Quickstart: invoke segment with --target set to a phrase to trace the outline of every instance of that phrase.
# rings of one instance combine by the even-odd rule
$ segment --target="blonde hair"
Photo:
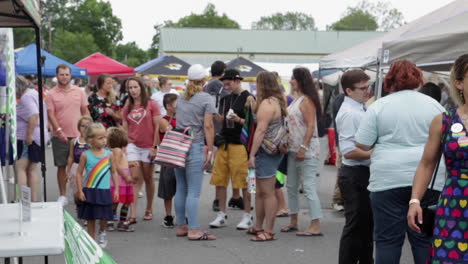
[[[86,128],[85,133],[85,140],[87,144],[91,146],[92,145],[90,141],[90,140],[94,138],[98,132],[103,130],[105,132],[106,130],[104,126],[100,123],[92,123]]]
[[[81,123],[84,121],[88,121],[92,123],[93,121],[93,119],[89,116],[82,116],[77,123],[77,127],[79,131],[80,129]]]
[[[189,100],[197,93],[203,91],[203,87],[202,87],[204,80],[190,80],[187,86],[184,94],[184,98],[185,100]]]
[[[468,71],[468,54],[464,54],[459,57],[455,62],[451,70],[450,79],[450,85],[448,89],[450,94],[450,95],[455,102],[456,103],[461,106],[462,105],[466,103],[464,98],[463,95],[463,91],[460,91],[456,86],[456,82],[459,81],[463,81],[464,78]]]
[[[257,112],[262,101],[266,99],[272,98],[276,98],[280,106],[281,110],[281,115],[286,117],[287,113],[287,109],[285,97],[283,90],[280,87],[274,74],[270,72],[260,72],[257,76],[256,84],[257,86],[257,104],[255,112]]]

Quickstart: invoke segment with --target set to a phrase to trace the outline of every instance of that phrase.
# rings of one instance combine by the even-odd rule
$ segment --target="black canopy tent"
[[[42,157],[41,168],[42,175],[44,182],[44,201],[47,201],[46,188],[46,180],[45,151],[44,121],[43,95],[42,77],[40,35],[40,23],[39,0],[0,0],[0,27],[16,28],[17,27],[31,27],[35,29],[36,43],[37,68],[38,70],[37,74],[38,82],[39,103],[40,121],[40,129],[41,153]]]
[[[243,81],[248,82],[254,82],[256,81],[256,77],[259,73],[263,71],[267,71],[267,70],[263,68],[249,60],[244,58],[245,57],[238,57],[228,62],[227,63],[227,68],[230,69],[234,69],[238,70],[240,74],[244,79]]]

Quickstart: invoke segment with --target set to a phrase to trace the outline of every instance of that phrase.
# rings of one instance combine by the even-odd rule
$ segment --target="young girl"
[[[133,232],[134,230],[127,221],[128,210],[131,203],[134,201],[133,182],[128,164],[127,157],[125,153],[128,142],[127,135],[124,130],[120,128],[112,127],[107,130],[107,145],[112,151],[115,163],[114,163],[119,179],[119,198],[117,202],[113,204],[113,210],[116,210],[119,204],[122,204],[120,211],[120,215],[119,222],[117,226],[117,231],[128,232]],[[114,192],[115,188],[111,181],[111,192]]]
[[[159,183],[158,188],[158,197],[164,200],[164,203],[166,215],[163,221],[162,225],[163,227],[172,228],[174,227],[172,212],[172,200],[175,195],[176,191],[176,187],[175,172],[174,168],[167,167],[165,166],[161,166]],[[176,126],[175,109],[178,96],[175,94],[166,94],[163,98],[163,105],[167,112],[167,115],[160,119],[159,124],[160,142],[164,137],[166,131],[170,130]]]
[[[75,195],[78,191],[76,183],[76,174],[81,154],[85,151],[89,149],[89,145],[85,142],[85,131],[88,126],[94,121],[88,116],[82,116],[77,123],[78,129],[80,132],[80,136],[70,141],[70,150],[68,159],[68,163],[66,168],[67,180],[67,191],[66,195],[68,199],[75,200],[76,209],[78,210],[78,202],[75,198]]]
[[[119,200],[119,183],[115,168],[112,164],[114,157],[110,150],[105,148],[107,139],[106,136],[106,131],[103,125],[99,123],[92,123],[86,128],[85,135],[85,139],[90,148],[81,154],[76,176],[78,191],[77,196],[81,203],[78,210],[78,217],[87,221],[87,231],[91,237],[95,238],[95,228],[96,220],[100,220],[100,227],[97,242],[104,249],[107,245],[107,241],[105,229],[108,220],[113,220],[112,203]],[[111,175],[115,187],[113,197],[111,193],[110,187]],[[86,170],[86,176],[83,181],[82,175],[84,170]]]

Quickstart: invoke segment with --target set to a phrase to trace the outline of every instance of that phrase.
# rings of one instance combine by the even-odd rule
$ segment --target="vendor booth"
[[[187,80],[187,75],[188,69],[191,65],[184,61],[174,56],[170,55],[165,55],[158,58],[149,61],[135,68],[135,70],[139,75],[148,74],[151,78],[155,77],[164,76],[169,78],[173,80]]]
[[[263,71],[267,71],[267,70],[263,68],[249,60],[242,57],[238,57],[226,63],[227,65],[227,69],[235,69],[239,71],[242,78],[243,76],[244,80],[244,82],[254,82],[256,81],[256,77],[259,73]]]
[[[64,64],[70,67],[71,71],[72,77],[77,78],[87,78],[87,70],[76,66],[42,49],[41,50],[41,56],[43,60],[42,69],[43,76],[51,77],[56,75],[56,67],[60,64]],[[30,44],[24,48],[19,51],[15,53],[15,63],[16,73],[21,75],[32,74],[37,75],[37,64],[36,51],[37,49],[36,44]]]
[[[90,77],[90,83],[96,83],[97,77],[101,74],[109,74],[117,77],[121,79],[124,79],[128,77],[133,76],[135,72],[134,68],[128,66],[113,59],[98,52],[97,52],[75,63],[76,66],[83,68],[87,70]]]

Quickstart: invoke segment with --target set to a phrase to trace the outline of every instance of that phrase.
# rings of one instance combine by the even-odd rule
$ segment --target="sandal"
[[[263,231],[264,232],[259,232],[256,236],[250,239],[251,241],[256,242],[260,242],[271,241],[276,240],[274,236],[275,234],[271,232]]]
[[[137,224],[137,221],[135,217],[130,217],[127,222],[129,226],[130,225]]]
[[[288,226],[281,228],[281,232],[285,232],[287,233],[291,232],[295,232],[299,231],[297,227],[296,226],[292,226],[288,225]]]
[[[153,219],[153,215],[152,211],[148,210],[147,211],[146,209],[145,214],[143,218],[144,221],[149,221]]]
[[[252,227],[248,229],[246,233],[250,235],[257,235],[259,233],[264,231],[264,229],[256,229],[253,227]]]
[[[188,237],[188,240],[194,241],[199,240],[197,241],[204,240],[216,240],[216,237],[212,235],[209,235],[208,232],[204,231],[206,232],[202,232],[200,236],[194,238]]]

